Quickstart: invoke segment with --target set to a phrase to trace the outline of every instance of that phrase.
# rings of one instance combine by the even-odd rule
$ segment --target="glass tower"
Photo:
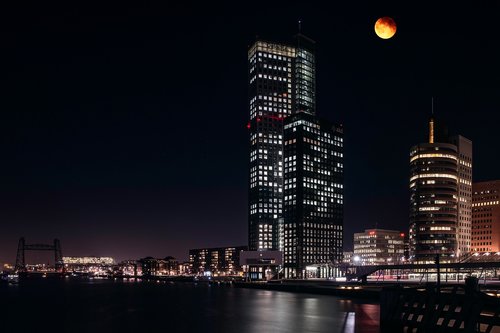
[[[282,250],[283,212],[283,183],[284,179],[283,152],[283,122],[286,117],[299,111],[303,111],[314,114],[315,110],[315,71],[314,42],[299,33],[292,44],[284,44],[257,40],[248,50],[249,99],[250,120],[248,124],[250,135],[249,191],[248,232],[250,250]]]
[[[343,132],[342,126],[336,126],[324,120],[319,120],[314,116],[305,112],[299,112],[285,119],[284,134],[284,167],[285,172],[284,195],[284,273],[286,278],[303,278],[312,277],[325,278],[339,275],[339,271],[334,267],[342,261],[343,237]]]

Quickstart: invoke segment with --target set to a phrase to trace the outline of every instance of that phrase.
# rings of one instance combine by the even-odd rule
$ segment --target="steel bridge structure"
[[[54,239],[53,244],[26,244],[24,237],[19,239],[16,261],[15,270],[17,272],[26,272],[25,251],[50,251],[54,253],[55,265],[56,271],[62,271],[64,268],[63,258],[62,253],[60,241],[58,239]]]

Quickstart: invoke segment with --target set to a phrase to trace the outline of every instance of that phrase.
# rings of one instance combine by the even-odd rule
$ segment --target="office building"
[[[189,250],[189,264],[191,273],[202,275],[212,275],[216,276],[223,275],[239,275],[242,271],[239,263],[240,261],[240,252],[248,250],[248,246],[235,246],[233,247],[193,249]]]
[[[479,253],[500,252],[500,180],[490,181],[473,183],[472,218],[472,252]]]
[[[335,276],[339,274],[333,266],[342,262],[343,243],[343,129],[306,112],[299,112],[285,119],[284,132],[284,226],[283,230],[284,270],[285,278],[326,277]]]
[[[410,251],[410,261],[417,263],[433,263],[439,254],[441,262],[455,262],[470,251],[472,213],[472,142],[461,136],[449,137],[444,128],[431,117],[429,124],[429,131],[428,142],[419,144],[411,148],[410,155],[410,231],[409,241]]]
[[[452,143],[457,146],[457,161],[458,193],[458,229],[457,242],[458,249],[457,253],[459,258],[467,255],[471,250],[471,237],[472,215],[472,143],[473,142],[459,135],[451,138]]]
[[[398,264],[403,263],[405,260],[404,256],[405,246],[405,233],[393,230],[375,229],[368,229],[363,232],[354,234],[354,250],[352,263],[355,265],[375,265]]]
[[[283,160],[283,122],[286,117],[300,111],[315,114],[315,69],[314,42],[299,33],[291,44],[286,44],[257,40],[248,50],[249,100],[250,119],[248,126],[250,137],[249,189],[248,222],[249,249],[253,251],[280,250],[280,237],[283,225],[283,183],[284,179]]]

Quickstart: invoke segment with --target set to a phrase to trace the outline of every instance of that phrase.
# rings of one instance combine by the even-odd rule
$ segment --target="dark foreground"
[[[31,332],[211,332],[265,333],[272,332],[378,332],[379,305],[365,301],[358,301],[333,296],[302,294],[275,291],[244,289],[226,286],[186,283],[126,282],[102,280],[84,280],[80,281],[68,280],[27,281],[18,285],[0,285],[0,331]]]

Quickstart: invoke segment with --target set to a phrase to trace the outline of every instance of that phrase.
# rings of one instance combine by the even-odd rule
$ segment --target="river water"
[[[324,333],[347,332],[378,332],[379,305],[363,301],[357,301],[339,297],[237,288],[226,286],[212,286],[205,284],[141,282],[128,282],[101,280],[62,281],[26,281],[18,285],[0,285],[0,331],[14,330],[18,332],[211,332],[223,333],[318,332]]]

